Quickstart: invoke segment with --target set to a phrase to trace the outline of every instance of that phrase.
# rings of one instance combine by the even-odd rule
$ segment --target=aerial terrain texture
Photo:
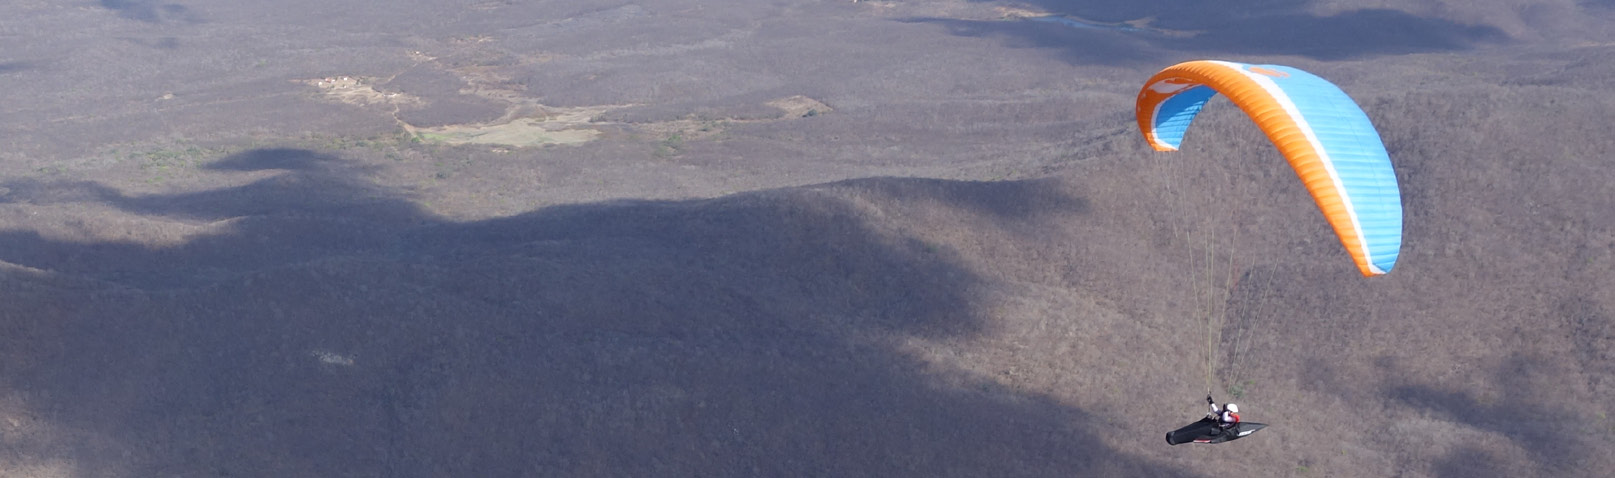
[[[1556,0],[1227,0],[908,0],[461,0],[210,2],[195,0],[10,0],[0,3],[0,477],[1503,477],[1599,477],[1615,469],[1615,98],[1615,2]],[[1373,121],[1393,162],[1406,215],[1399,261],[1389,275],[1362,277],[1273,143],[1227,99],[1212,99],[1177,153],[1153,152],[1134,123],[1134,98],[1153,72],[1195,58],[1295,66],[1337,83]],[[1169,446],[1162,434],[1202,417],[1207,390],[1269,428],[1233,443]]]

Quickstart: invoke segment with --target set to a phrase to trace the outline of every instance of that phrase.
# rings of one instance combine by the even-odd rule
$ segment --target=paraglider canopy
[[[1222,61],[1192,61],[1171,66],[1153,75],[1141,89],[1136,104],[1137,122],[1144,137],[1156,151],[1177,151],[1192,120],[1210,98],[1221,92],[1255,122],[1295,170],[1363,275],[1374,276],[1390,272],[1399,254],[1402,231],[1402,206],[1396,177],[1383,143],[1365,113],[1337,86],[1311,73],[1282,65],[1254,65]]]

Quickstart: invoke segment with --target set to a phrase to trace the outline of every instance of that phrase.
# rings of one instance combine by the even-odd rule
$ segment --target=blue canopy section
[[[1179,147],[1191,122],[1207,101],[1217,93],[1213,88],[1203,85],[1199,85],[1179,92],[1161,103],[1158,112],[1154,117],[1154,131],[1157,139],[1175,149]]]
[[[1305,71],[1281,65],[1259,65],[1263,68],[1288,74],[1283,77],[1268,77],[1289,99],[1304,122],[1303,129],[1309,130],[1322,149],[1323,160],[1332,170],[1344,192],[1346,202],[1361,230],[1370,262],[1381,271],[1389,271],[1394,265],[1399,254],[1403,221],[1400,194],[1395,172],[1381,139],[1368,117],[1347,94],[1330,82]]]

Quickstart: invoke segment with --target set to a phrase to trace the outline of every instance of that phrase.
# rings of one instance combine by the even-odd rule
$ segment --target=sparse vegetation
[[[667,158],[679,155],[684,145],[684,139],[682,135],[675,133],[669,135],[657,144],[654,155],[661,158]]]
[[[1229,386],[1226,390],[1227,393],[1235,399],[1242,399],[1250,386],[1254,385],[1254,381],[1249,380],[1245,380]]]

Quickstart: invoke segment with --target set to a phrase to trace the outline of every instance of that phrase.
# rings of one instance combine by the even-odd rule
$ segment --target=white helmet
[[[1238,413],[1239,411],[1237,404],[1230,403],[1226,405],[1226,410],[1231,413]]]

